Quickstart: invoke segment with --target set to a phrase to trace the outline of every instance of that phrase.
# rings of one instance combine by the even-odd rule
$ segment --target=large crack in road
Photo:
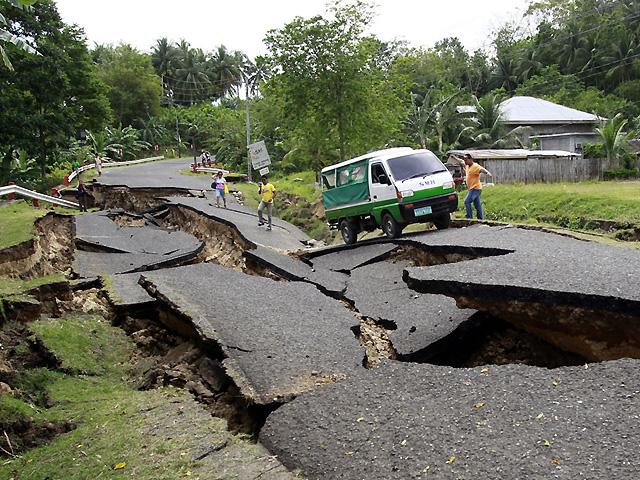
[[[610,427],[616,408],[637,421],[638,409],[630,400],[640,392],[634,359],[575,368],[588,362],[640,356],[639,299],[631,286],[640,265],[638,254],[601,246],[549,234],[506,228],[470,227],[348,247],[333,247],[297,253],[288,247],[305,248],[305,238],[282,222],[278,236],[266,237],[249,211],[212,209],[207,199],[183,197],[159,198],[172,192],[150,192],[126,189],[134,214],[94,213],[77,219],[88,228],[63,227],[76,245],[75,272],[90,279],[102,273],[103,288],[120,323],[143,346],[174,335],[177,339],[161,348],[162,361],[146,372],[143,389],[168,384],[187,389],[215,415],[225,418],[233,431],[249,433],[258,438],[290,468],[301,468],[309,478],[424,478],[430,471],[442,478],[517,477],[532,469],[544,477],[575,478],[582,452],[589,452],[588,471],[603,473],[595,440],[579,437],[582,427],[604,442],[616,442]],[[618,427],[630,438],[640,429],[635,420]],[[634,460],[617,466],[621,476],[639,467]],[[37,274],[36,260],[12,274]],[[609,392],[598,401],[592,395],[599,390]],[[507,461],[513,454],[522,460],[515,466]],[[113,259],[129,254],[124,263]]]

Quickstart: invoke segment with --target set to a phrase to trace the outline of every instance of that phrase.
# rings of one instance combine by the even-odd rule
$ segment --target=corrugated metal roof
[[[514,149],[507,150],[505,149],[480,149],[478,150],[455,150],[447,152],[447,156],[455,155],[456,156],[461,157],[465,154],[471,155],[473,159],[478,160],[494,159],[498,160],[517,159],[525,160],[530,157],[574,157],[578,156],[577,154],[565,151],[555,150],[536,150]]]
[[[517,96],[504,101],[501,105],[501,110],[503,114],[505,123],[514,124],[546,124],[597,123],[599,118],[595,115],[553,103],[549,101],[532,97],[522,96]]]
[[[529,137],[533,139],[552,138],[571,137],[575,136],[579,136],[583,137],[585,136],[594,137],[598,135],[596,132],[575,132],[571,133],[566,133],[552,134],[538,135]]]

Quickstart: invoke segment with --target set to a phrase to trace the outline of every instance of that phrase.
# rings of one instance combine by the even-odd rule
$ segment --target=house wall
[[[559,137],[540,138],[540,150],[556,150],[567,151],[572,153],[576,153],[576,145],[580,144],[584,147],[585,144],[590,144],[595,143],[596,138],[593,135],[585,134],[583,135],[575,135]]]
[[[550,124],[534,125],[512,124],[506,124],[510,129],[522,126],[529,127],[529,131],[521,135],[522,140],[525,144],[529,144],[530,138],[532,136],[568,133],[592,133],[594,130],[595,124]]]
[[[479,160],[477,162],[493,174],[493,178],[483,178],[483,182],[505,183],[542,183],[571,182],[602,179],[604,170],[618,166],[612,164],[606,159],[584,159],[579,157],[574,159],[564,158],[541,158],[531,157],[526,160]],[[640,160],[637,160],[638,165],[640,168]]]

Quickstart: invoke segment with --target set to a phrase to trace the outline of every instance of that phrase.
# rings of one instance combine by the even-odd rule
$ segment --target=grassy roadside
[[[596,229],[594,221],[603,220],[626,224],[640,225],[640,182],[635,181],[621,182],[608,181],[610,182],[592,182],[549,184],[530,184],[498,185],[485,188],[482,199],[484,204],[487,220],[510,221],[525,223],[554,225],[574,229]]]
[[[46,319],[35,322],[28,327],[32,336],[59,360],[59,367],[55,369],[43,367],[24,369],[13,386],[19,388],[19,396],[0,395],[0,422],[27,421],[35,427],[70,421],[76,428],[52,439],[49,443],[4,460],[0,466],[0,478],[19,480],[42,480],[49,479],[82,480],[90,478],[180,479],[228,478],[225,468],[234,462],[251,461],[258,453],[258,447],[239,436],[230,435],[223,420],[212,417],[185,392],[170,388],[139,391],[130,376],[133,344],[122,330],[112,326],[102,317],[90,315],[68,315],[62,319]],[[199,460],[202,450],[216,445],[227,446],[235,451],[233,459],[223,456]],[[6,442],[0,439],[0,444],[7,448]]]
[[[269,180],[275,185],[278,192],[274,208],[274,215],[302,229],[311,237],[320,240],[331,242],[335,234],[329,230],[321,210],[321,189],[315,184],[316,174],[311,171],[306,171],[284,176],[275,176]],[[232,183],[229,188],[238,190],[243,193],[245,204],[251,208],[257,208],[260,200],[257,183]]]
[[[30,240],[34,232],[34,221],[48,213],[47,209],[43,207],[37,208],[33,206],[25,201],[16,201],[0,206],[0,249],[9,247]]]

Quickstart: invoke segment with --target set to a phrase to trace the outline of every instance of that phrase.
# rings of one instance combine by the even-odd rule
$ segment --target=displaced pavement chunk
[[[215,343],[222,350],[226,371],[247,398],[258,404],[279,402],[320,386],[345,379],[362,368],[363,352],[351,330],[358,324],[355,316],[337,302],[320,293],[315,286],[300,282],[282,282],[251,276],[212,264],[198,264],[189,266],[143,274],[141,282],[150,294],[183,318],[191,322],[201,340]]]
[[[499,248],[514,250],[512,254],[475,259],[467,262],[408,269],[405,278],[411,288],[421,293],[444,294],[455,298],[460,306],[474,308],[488,312],[550,342],[558,347],[594,360],[602,360],[626,357],[640,357],[640,290],[637,286],[640,275],[640,251],[607,246],[551,234],[513,228],[473,227],[450,232],[438,232],[411,238],[423,245],[464,247]]]
[[[239,205],[234,205],[227,209],[215,207],[209,200],[191,197],[165,197],[169,205],[176,205],[196,211],[208,217],[237,229],[241,236],[251,243],[285,251],[292,251],[301,250],[306,246],[304,242],[308,241],[309,237],[302,232],[297,227],[278,219],[273,218],[273,231],[266,231],[264,227],[258,227],[257,213]]]
[[[351,272],[345,297],[352,301],[360,313],[377,321],[382,321],[387,328],[391,328],[390,339],[396,352],[401,356],[408,356],[435,346],[434,344],[451,333],[474,314],[476,310],[459,309],[453,299],[442,295],[422,295],[410,290],[402,279],[404,269],[409,267],[410,263],[406,261],[383,261],[357,268]],[[434,348],[432,354],[438,354],[438,349]],[[395,328],[389,327],[388,322],[392,323]]]
[[[271,414],[261,432],[260,441],[286,465],[300,467],[307,479],[466,479],[494,479],[555,478],[563,480],[606,478],[636,479],[640,466],[637,450],[637,439],[640,433],[640,362],[629,359],[581,367],[567,367],[554,370],[515,365],[462,369],[390,362],[379,369],[366,371],[348,381],[303,395]]]
[[[311,283],[317,286],[323,291],[335,297],[339,297],[345,292],[348,275],[323,268],[314,268],[302,261],[287,255],[284,255],[270,249],[258,246],[256,249],[244,252],[244,256],[251,262],[263,268],[266,268],[284,279],[292,281],[303,281]]]

